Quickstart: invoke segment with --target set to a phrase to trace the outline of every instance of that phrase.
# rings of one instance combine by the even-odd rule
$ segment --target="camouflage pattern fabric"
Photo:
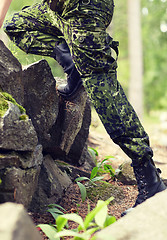
[[[114,5],[113,0],[64,0],[61,11],[52,11],[45,1],[39,4],[34,5],[14,14],[6,23],[5,27],[5,31],[14,43],[25,52],[35,54],[53,57],[53,51],[55,44],[59,44],[66,41],[69,47],[74,62],[84,82],[84,85],[91,100],[106,130],[114,142],[119,145],[128,156],[133,160],[139,162],[145,157],[150,159],[153,154],[149,144],[149,138],[138,118],[133,108],[128,101],[120,84],[117,80],[117,61],[112,57],[113,49],[111,48],[113,41],[111,37],[107,34],[106,29],[112,20]]]

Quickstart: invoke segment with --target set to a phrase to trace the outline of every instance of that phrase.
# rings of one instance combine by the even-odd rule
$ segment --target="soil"
[[[129,159],[120,149],[118,146],[114,144],[106,133],[101,124],[95,119],[90,130],[89,139],[89,146],[95,148],[98,152],[98,156],[97,160],[102,161],[105,156],[114,156],[111,164],[114,169],[117,169],[120,164],[124,161]],[[109,175],[105,174],[105,181],[111,185],[116,188],[118,187],[121,191],[120,198],[112,203],[108,207],[108,213],[113,216],[115,216],[117,220],[121,217],[121,213],[128,208],[133,206],[138,193],[136,185],[124,185],[120,182],[116,180],[111,179]],[[154,160],[156,164],[162,171],[161,178],[167,179],[167,162],[166,158],[167,154],[167,137],[161,129],[159,124],[155,124],[151,125],[149,123],[146,127],[151,140],[152,140],[151,145],[153,149],[154,153]],[[92,200],[87,197],[86,201],[82,202],[81,195],[77,184],[73,183],[66,192],[60,204],[66,211],[65,213],[78,213],[84,219],[88,212],[88,206],[90,206],[91,211],[96,205],[98,199],[95,198]],[[35,225],[43,223],[54,223],[54,220],[50,213],[41,214],[37,214],[29,213],[33,220]],[[43,240],[49,239],[40,231]],[[70,228],[74,228],[77,226],[71,222],[70,224]],[[112,189],[110,195],[112,195]],[[69,237],[65,239],[70,239]]]

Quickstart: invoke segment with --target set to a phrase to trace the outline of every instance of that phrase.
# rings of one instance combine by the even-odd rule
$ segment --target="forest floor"
[[[115,156],[112,160],[112,168],[117,169],[120,164],[126,160],[130,160],[122,151],[118,146],[114,144],[106,133],[96,116],[92,120],[92,125],[90,129],[89,140],[89,146],[95,148],[98,152],[98,156],[97,160],[101,161],[107,156]],[[153,149],[154,153],[154,159],[156,166],[162,170],[161,178],[167,179],[167,134],[159,122],[149,124],[146,120],[145,128],[149,135],[151,140],[151,145]],[[97,198],[92,200],[88,198],[83,202],[82,201],[80,192],[77,184],[73,183],[66,192],[60,204],[66,211],[66,213],[78,213],[83,219],[88,214],[88,205],[91,210],[96,206]],[[105,174],[105,180],[113,186],[118,187],[121,191],[122,198],[120,197],[118,201],[114,201],[114,203],[108,206],[108,211],[110,215],[115,216],[117,220],[121,217],[121,213],[128,208],[132,206],[135,202],[136,197],[138,193],[136,185],[125,185],[118,181],[113,181],[109,175]],[[42,223],[54,223],[54,221],[50,214],[51,213],[39,214],[30,214],[33,220],[36,225]],[[49,239],[40,231],[43,240]],[[70,228],[75,228],[76,224],[70,223]],[[65,239],[70,239],[69,237]]]

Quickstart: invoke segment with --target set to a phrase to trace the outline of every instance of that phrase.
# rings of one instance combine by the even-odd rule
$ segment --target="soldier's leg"
[[[106,19],[109,19],[108,8],[111,5],[110,12],[112,12],[112,1],[95,1],[90,2],[88,1],[87,11],[90,22],[88,26],[84,21],[85,20],[77,21],[79,15],[73,16],[74,19],[71,19],[72,52],[74,61],[83,79],[85,88],[106,130],[114,142],[119,145],[126,154],[132,159],[132,163],[138,186],[139,193],[134,207],[161,191],[165,190],[166,188],[159,176],[159,172],[156,168],[152,159],[153,153],[149,143],[149,138],[138,118],[133,108],[126,97],[124,92],[120,84],[117,79],[116,67],[117,68],[116,60],[112,59],[110,46],[114,48],[114,44],[111,38],[107,34],[105,30],[108,23],[105,23]],[[81,1],[80,6],[80,15],[86,14],[86,5],[83,6]],[[98,12],[99,4],[101,4],[101,7]],[[98,15],[97,19],[93,18]],[[123,215],[127,213],[128,212],[124,212]]]
[[[27,53],[45,56],[53,57],[53,51],[56,43],[57,44],[64,42],[64,38],[62,32],[58,28],[60,21],[56,21],[56,15],[55,18],[55,23],[54,25],[49,21],[48,8],[47,3],[42,3],[40,4],[36,4],[32,6],[23,8],[22,10],[16,13],[5,22],[4,26],[4,30],[12,41],[22,50]]]
[[[149,138],[143,127],[140,122],[132,106],[128,101],[120,84],[117,80],[116,70],[112,70],[105,73],[92,73],[90,77],[85,77],[84,81],[84,85],[105,128],[114,142],[119,145],[124,152],[132,159],[132,164],[136,178],[139,192],[138,196],[135,203],[134,207],[151,197],[157,193],[166,189],[166,188],[159,175],[160,171],[156,168],[152,159],[153,153],[151,148],[149,144]],[[124,212],[122,216],[128,213],[132,208]]]
[[[72,50],[73,59],[79,72],[84,82],[84,85],[106,130],[115,143],[116,143],[127,153],[130,158],[139,162],[146,156],[152,157],[152,150],[149,145],[149,140],[148,136],[140,122],[133,108],[128,101],[120,84],[117,80],[117,61],[113,58],[111,53],[118,51],[114,41],[106,32],[106,28],[112,19],[113,5],[112,1],[108,1],[108,4],[102,0],[101,3],[101,10],[99,15],[97,15],[97,10],[99,6],[99,1],[91,1],[86,7],[81,1],[78,14],[75,14],[70,20],[71,34],[70,32],[72,42],[70,46]],[[80,18],[84,13],[86,19],[89,17],[90,22],[88,23],[84,19]],[[87,17],[85,12],[88,7],[90,12]],[[97,20],[93,16],[98,16]],[[66,39],[68,36],[64,35]]]

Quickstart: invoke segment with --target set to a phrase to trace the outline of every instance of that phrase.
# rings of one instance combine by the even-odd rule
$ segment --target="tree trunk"
[[[140,0],[128,0],[128,21],[129,41],[129,50],[130,70],[130,74],[129,95],[129,99],[134,108],[139,116],[140,117],[142,117],[143,111],[143,86],[142,82],[143,74],[143,62],[142,45],[141,30],[140,9]]]

